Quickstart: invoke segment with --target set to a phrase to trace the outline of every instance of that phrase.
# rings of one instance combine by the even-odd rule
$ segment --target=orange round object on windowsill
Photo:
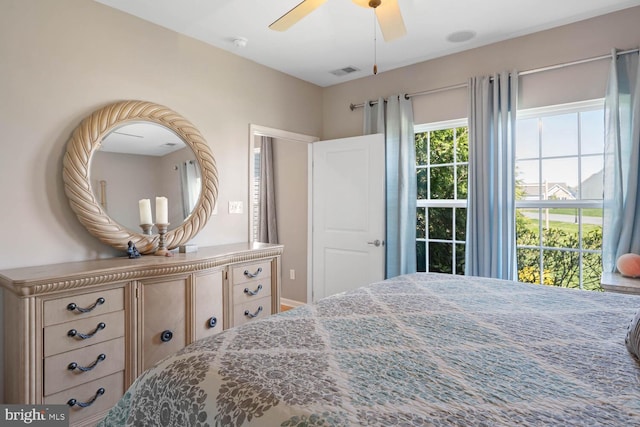
[[[640,278],[640,255],[632,253],[628,253],[620,256],[616,262],[616,266],[621,275],[628,277],[636,278]]]

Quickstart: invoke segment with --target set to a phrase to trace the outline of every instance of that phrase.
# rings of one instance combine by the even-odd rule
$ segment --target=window
[[[422,271],[464,274],[467,182],[468,178],[468,132],[466,120],[445,122],[415,127],[417,190],[418,195],[417,206],[417,270]]]
[[[604,125],[603,100],[561,106],[522,111],[518,112],[516,147],[516,220],[518,275],[519,281],[600,291],[602,228]]]
[[[603,100],[518,111],[516,149],[516,234],[519,281],[600,291],[602,228],[604,125]],[[466,120],[415,126],[417,192],[417,270],[422,271],[464,274],[468,161],[468,130]]]
[[[253,148],[253,177],[251,189],[251,195],[250,195],[252,203],[251,207],[252,237],[251,235],[252,241],[256,242],[260,241],[259,232],[260,202],[261,163],[261,151],[260,144],[258,141]]]

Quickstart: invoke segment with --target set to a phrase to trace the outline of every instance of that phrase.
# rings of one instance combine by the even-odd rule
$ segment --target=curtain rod
[[[520,76],[533,74],[541,72],[554,70],[576,65],[612,58],[612,54],[608,54],[575,61],[557,64],[524,71],[519,73]],[[408,99],[417,96],[439,93],[445,91],[463,88],[469,85],[466,83],[461,83],[455,85],[407,94],[404,96]],[[622,55],[640,52],[640,49],[633,49],[629,50],[617,52],[617,55]],[[349,107],[351,111],[364,106],[364,103],[356,104],[351,103]],[[378,103],[378,101],[370,101],[370,105],[374,105]]]

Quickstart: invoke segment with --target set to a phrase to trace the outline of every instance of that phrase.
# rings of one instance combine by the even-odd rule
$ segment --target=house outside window
[[[603,100],[518,111],[516,149],[516,234],[519,281],[566,287],[600,290],[602,228],[604,125]],[[422,271],[464,274],[464,263],[468,166],[468,132],[466,119],[415,126],[416,155],[417,201],[417,270]]]
[[[518,275],[518,281],[600,291],[602,228],[604,125],[603,100],[591,101],[551,107],[518,111],[516,150],[516,220]]]

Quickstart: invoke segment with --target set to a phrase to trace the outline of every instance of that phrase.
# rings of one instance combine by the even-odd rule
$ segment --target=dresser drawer
[[[116,288],[108,290],[76,295],[50,300],[44,302],[43,320],[44,326],[48,326],[73,320],[90,317],[96,315],[123,310],[124,308],[124,288]]]
[[[223,270],[218,270],[212,273],[197,275],[195,283],[195,297],[194,301],[195,321],[193,328],[196,340],[208,336],[221,332],[224,328],[224,311]]]
[[[112,340],[46,358],[44,362],[44,394],[48,395],[124,370],[124,337]],[[76,364],[75,368],[71,364]]]
[[[255,319],[260,319],[269,316],[271,313],[271,296],[262,297],[262,298],[239,304],[233,306],[233,326],[238,326]]]
[[[117,311],[119,312],[110,313],[50,326],[44,328],[44,358],[57,354],[88,346],[116,338],[124,336],[124,311]],[[80,338],[80,334],[89,335],[84,339]],[[72,336],[74,330],[76,332],[75,336]]]
[[[165,357],[176,352],[181,349],[188,343],[187,328],[187,312],[186,314],[188,281],[186,277],[164,280],[160,282],[148,281],[143,282],[138,300],[140,317],[138,321],[140,326],[138,336],[140,372],[146,370]]]
[[[81,385],[46,397],[44,399],[44,404],[68,404],[71,399],[75,399],[76,403],[90,403],[89,406],[82,407],[76,404],[70,408],[69,412],[70,424],[76,423],[84,419],[108,410],[115,405],[124,393],[124,374],[122,371]]]
[[[239,265],[232,267],[232,285],[248,282],[252,282],[261,280],[265,277],[271,275],[271,261],[263,261],[250,264]]]
[[[251,302],[263,297],[271,295],[271,276],[266,276],[256,281],[238,284],[233,287],[233,304],[235,305],[248,302]]]

